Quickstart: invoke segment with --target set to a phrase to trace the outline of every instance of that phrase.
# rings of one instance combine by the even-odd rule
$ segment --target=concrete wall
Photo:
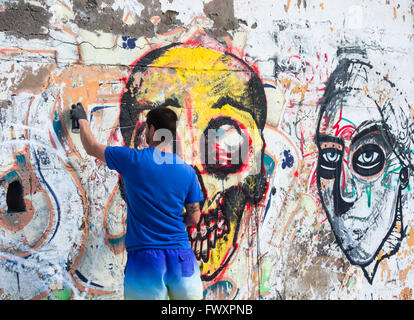
[[[251,1],[243,0],[66,0],[20,1],[1,0],[0,5],[0,136],[0,299],[122,299],[123,270],[126,260],[124,245],[126,207],[121,194],[118,174],[84,152],[78,134],[72,133],[69,112],[71,104],[81,101],[87,110],[94,135],[102,144],[139,146],[142,106],[149,101],[158,106],[169,99],[179,105],[180,154],[196,168],[207,199],[201,224],[188,232],[202,272],[205,299],[411,299],[414,285],[413,170],[413,38],[413,3],[408,0],[348,1],[274,0]],[[228,139],[213,141],[212,146],[240,148],[243,140],[248,147],[242,166],[202,165],[200,139],[206,128],[219,129]],[[174,54],[153,55],[156,50],[173,44]]]

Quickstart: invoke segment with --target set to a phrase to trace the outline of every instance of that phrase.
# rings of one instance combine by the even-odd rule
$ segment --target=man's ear
[[[156,130],[154,125],[152,124],[151,124],[149,129],[149,133],[151,138],[153,137]]]

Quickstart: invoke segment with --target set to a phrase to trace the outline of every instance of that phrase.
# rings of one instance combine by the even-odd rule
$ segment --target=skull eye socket
[[[203,133],[201,141],[201,156],[203,165],[206,172],[219,176],[226,176],[227,174],[239,172],[243,166],[249,150],[249,140],[245,131],[241,129],[238,123],[229,117],[220,117],[211,120]]]

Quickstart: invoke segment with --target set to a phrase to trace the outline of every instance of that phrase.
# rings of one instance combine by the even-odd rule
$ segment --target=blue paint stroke
[[[56,110],[54,115],[53,122],[53,128],[57,136],[57,137],[62,138],[64,135],[65,134],[63,128],[62,123],[59,117],[59,114]]]
[[[282,164],[282,169],[285,169],[287,167],[292,168],[294,163],[294,159],[290,152],[290,150],[285,150],[284,153],[285,158],[283,159]]]
[[[97,106],[93,108],[92,109],[90,112],[90,118],[89,122],[91,123],[93,115],[93,113],[103,109],[114,108],[116,108],[116,106]]]
[[[262,219],[261,223],[263,223],[266,217],[268,211],[270,207],[271,203],[272,196],[276,193],[276,188],[274,187],[272,187],[271,192],[269,196],[269,199],[266,206],[263,218]]]
[[[16,172],[14,171],[12,171],[10,172],[4,176],[2,177],[1,181],[7,181],[5,182],[10,183],[16,180],[20,180]]]
[[[86,283],[88,283],[88,279],[81,273],[77,270],[75,270],[75,274],[79,277],[80,280]],[[103,286],[95,283],[94,282],[90,282],[91,285],[101,288],[103,288]]]
[[[127,36],[122,36],[123,44],[122,42],[122,47],[125,49],[134,49],[136,47],[136,43],[134,42],[138,39]]]
[[[113,247],[119,246],[123,244],[125,239],[125,235],[122,236],[118,238],[108,238],[108,243]]]
[[[20,279],[19,274],[20,273],[16,272],[16,278],[17,282],[18,292],[20,293],[21,288],[20,287]]]
[[[48,242],[48,245],[55,236],[58,229],[60,225],[61,216],[61,212],[60,205],[56,196],[54,192],[50,186],[45,179],[42,172],[40,168],[40,164],[39,159],[36,152],[34,152],[36,163],[38,167],[38,171],[44,183],[47,187],[53,198],[56,204],[57,208],[57,222],[56,227],[52,236]]]
[[[268,154],[264,153],[263,160],[265,171],[265,175],[266,177],[270,177],[272,175],[275,168],[275,163],[273,159]]]
[[[26,159],[24,155],[16,155],[16,162],[19,166],[20,167],[24,167],[26,163]]]

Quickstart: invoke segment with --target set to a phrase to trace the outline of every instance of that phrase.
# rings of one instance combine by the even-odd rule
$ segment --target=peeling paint
[[[413,102],[413,50],[412,1],[314,1],[304,0],[262,1],[240,0],[81,0],[0,1],[0,276],[0,299],[123,299],[123,271],[127,255],[125,250],[126,212],[122,181],[101,162],[85,154],[79,135],[71,132],[70,104],[82,101],[94,135],[101,144],[142,147],[142,106],[168,104],[180,118],[178,153],[196,169],[206,197],[201,224],[187,231],[203,277],[204,299],[305,299],[314,300],[411,299],[414,285]],[[217,162],[209,165],[202,162],[209,148],[220,151]],[[234,150],[240,150],[245,162],[233,165]],[[207,128],[216,130],[217,135],[201,140]]]
[[[38,38],[43,39],[48,38],[49,28],[50,28],[49,21],[52,15],[48,11],[48,7],[43,7],[37,6],[27,3],[23,0],[19,0],[18,2],[13,1],[9,2],[6,2],[5,10],[0,12],[0,31],[9,33],[19,38],[30,39]]]

